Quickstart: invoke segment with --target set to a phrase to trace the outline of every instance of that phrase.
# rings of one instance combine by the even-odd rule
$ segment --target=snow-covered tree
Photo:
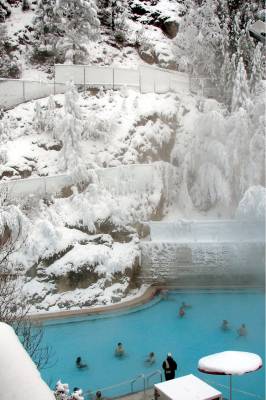
[[[28,11],[30,9],[30,5],[29,0],[22,0],[22,10],[24,11]]]
[[[247,110],[249,110],[248,109],[250,105],[250,94],[248,84],[247,76],[245,68],[242,57],[240,57],[237,68],[235,80],[233,88],[233,90],[231,108],[232,111],[236,111],[241,107]]]
[[[217,8],[217,2],[212,0],[204,0],[200,7],[191,7],[181,22],[179,32],[176,39],[177,53],[180,63],[180,57],[183,65],[187,65],[187,69],[198,75],[207,75],[213,79],[216,77],[216,71],[223,59],[223,54],[226,49],[225,38],[216,12]]]
[[[87,53],[86,43],[91,40],[96,40],[99,36],[99,29],[100,23],[97,14],[97,8],[95,0],[57,0],[57,10],[62,19],[62,27],[64,31],[64,36],[58,41],[58,47],[64,51],[65,55],[65,63],[74,63],[74,64],[82,62]]]
[[[5,25],[0,23],[0,73],[1,77],[5,77],[18,78],[20,77],[20,69],[17,60],[16,55],[15,57],[13,53],[10,44],[10,38],[9,38],[7,33],[7,29]]]
[[[112,29],[114,32],[116,39],[120,41],[124,41],[125,40],[128,29],[128,25],[127,23],[129,15],[128,1],[126,0],[120,0],[116,1],[112,1]]]
[[[262,75],[263,77],[262,68],[262,55],[261,50],[262,46],[259,42],[256,47],[254,54],[252,65],[252,70],[249,85],[250,83],[250,90],[251,94],[255,94],[257,90],[261,87],[262,83]]]
[[[33,122],[33,126],[35,130],[37,133],[41,133],[44,129],[44,113],[39,102],[37,100],[35,103],[34,109]]]
[[[5,144],[9,139],[11,135],[11,132],[9,120],[7,116],[5,114],[2,119],[0,121],[0,145],[3,144]]]
[[[33,20],[34,28],[34,43],[33,43],[35,55],[39,55],[56,56],[56,45],[58,40],[63,33],[61,26],[61,18],[58,13],[56,9],[56,0],[38,0],[37,6]]]
[[[195,136],[191,142],[190,149],[183,163],[186,173],[182,178],[187,180],[183,183],[181,195],[184,197],[184,193],[189,196],[194,206],[198,209],[206,211],[220,202],[226,204],[230,203],[229,172],[229,161],[225,145],[225,121],[223,115],[217,111],[211,111],[201,114],[196,121],[196,132]]]
[[[228,51],[225,55],[224,61],[220,72],[220,79],[219,86],[222,97],[222,101],[223,100],[225,104],[231,105],[233,87],[235,79],[236,71],[236,56],[233,54],[231,58],[230,57]]]
[[[62,138],[63,145],[62,152],[63,158],[62,169],[68,171],[73,174],[75,179],[81,181],[86,179],[86,169],[83,162],[82,158],[81,139],[81,135],[83,130],[81,112],[78,102],[79,96],[75,86],[73,82],[68,82],[65,94],[65,115],[62,121],[62,131],[63,129]]]
[[[8,18],[10,16],[11,12],[11,8],[7,1],[5,0],[0,0],[0,22],[4,22],[6,18]]]
[[[48,101],[45,115],[44,119],[45,131],[51,135],[53,139],[56,139],[56,107],[54,99],[55,98],[51,95],[50,94]]]

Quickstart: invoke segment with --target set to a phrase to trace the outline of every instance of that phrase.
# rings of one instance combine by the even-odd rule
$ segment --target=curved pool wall
[[[205,375],[197,371],[197,361],[205,355],[226,350],[248,351],[258,353],[265,360],[264,340],[265,336],[265,292],[256,290],[226,291],[204,290],[206,291],[187,291],[169,292],[163,300],[159,295],[145,305],[128,310],[90,316],[74,317],[63,320],[52,320],[45,323],[44,342],[52,346],[54,355],[50,361],[51,366],[41,372],[44,378],[52,388],[58,379],[68,382],[71,388],[75,386],[81,387],[86,391],[92,391],[126,381],[129,383],[103,393],[107,396],[116,396],[130,392],[130,380],[141,373],[146,375],[160,368],[167,351],[171,351],[179,366],[178,375],[192,373],[207,381],[211,382],[228,397],[228,391],[217,384],[228,386],[228,377]],[[234,400],[243,400],[253,398],[243,392],[254,393],[257,399],[265,399],[265,368],[255,373],[233,378],[234,388],[243,391],[234,393]],[[122,360],[114,358],[114,347],[119,340],[123,343],[127,353],[126,357]],[[182,301],[193,305],[182,319],[178,317],[178,309]],[[144,365],[145,356],[152,351],[156,352],[156,364],[151,367]],[[80,355],[89,365],[88,369],[80,370],[75,367],[75,358]],[[237,337],[236,330],[242,323],[246,323],[248,331],[247,337]],[[228,319],[232,329],[224,333],[219,327],[223,319]],[[135,385],[134,389],[141,389],[141,383]],[[158,381],[158,376],[151,379],[151,383]]]

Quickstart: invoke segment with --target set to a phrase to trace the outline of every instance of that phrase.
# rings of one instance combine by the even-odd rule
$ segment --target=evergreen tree
[[[56,3],[55,0],[39,0],[38,2],[33,21],[34,27],[34,36],[35,40],[34,45],[34,50],[36,54],[40,53],[50,55],[55,55],[56,49],[56,45],[59,38],[63,35],[63,31],[60,28],[61,19],[57,12],[55,7]]]
[[[236,111],[240,108],[244,108],[244,109],[248,110],[250,105],[250,94],[248,85],[247,76],[245,68],[242,57],[239,60],[236,73],[236,76],[233,89],[231,108],[232,111]]]
[[[254,55],[252,66],[252,69],[250,81],[250,90],[251,94],[255,94],[258,89],[261,85],[262,77],[262,55],[261,51],[262,45],[258,43],[255,50]]]
[[[30,5],[29,0],[22,0],[22,10],[24,11],[28,11],[30,9]]]
[[[8,18],[10,16],[11,12],[11,8],[7,1],[5,0],[0,0],[0,22],[4,22],[6,18]]]
[[[62,28],[64,31],[64,35],[59,41],[58,46],[65,52],[65,62],[75,64],[83,61],[84,57],[88,53],[85,45],[88,40],[96,40],[99,36],[99,29],[100,23],[97,16],[97,8],[95,0],[57,0],[57,6],[58,12],[62,19]]]
[[[0,73],[1,77],[9,78],[7,77],[15,78],[19,78],[20,76],[20,69],[16,58],[13,54],[10,48],[10,42],[9,38],[7,34],[7,30],[5,24],[0,24]]]
[[[225,56],[223,64],[221,68],[220,83],[220,88],[222,99],[224,103],[230,106],[231,104],[232,95],[236,72],[236,56],[234,55],[230,58],[228,51],[225,55]]]

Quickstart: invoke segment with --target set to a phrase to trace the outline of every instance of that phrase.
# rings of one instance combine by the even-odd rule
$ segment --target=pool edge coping
[[[143,305],[147,303],[155,297],[160,291],[165,290],[191,289],[193,290],[197,289],[202,290],[230,290],[261,289],[265,290],[264,286],[240,286],[238,287],[234,286],[228,286],[213,285],[212,287],[202,286],[186,285],[172,286],[154,285],[149,287],[139,296],[135,296],[134,298],[120,302],[115,304],[99,306],[92,306],[77,310],[65,310],[53,312],[37,313],[29,315],[29,319],[32,321],[39,322],[49,320],[57,319],[61,319],[78,316],[86,315],[86,316],[102,314],[107,313],[114,311],[125,310],[139,305]]]

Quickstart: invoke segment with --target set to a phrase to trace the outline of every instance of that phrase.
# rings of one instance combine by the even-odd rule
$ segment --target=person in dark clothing
[[[167,381],[175,378],[175,372],[177,368],[177,364],[173,358],[172,357],[171,353],[168,353],[166,360],[163,362],[162,367],[164,369],[165,375],[165,380]]]

